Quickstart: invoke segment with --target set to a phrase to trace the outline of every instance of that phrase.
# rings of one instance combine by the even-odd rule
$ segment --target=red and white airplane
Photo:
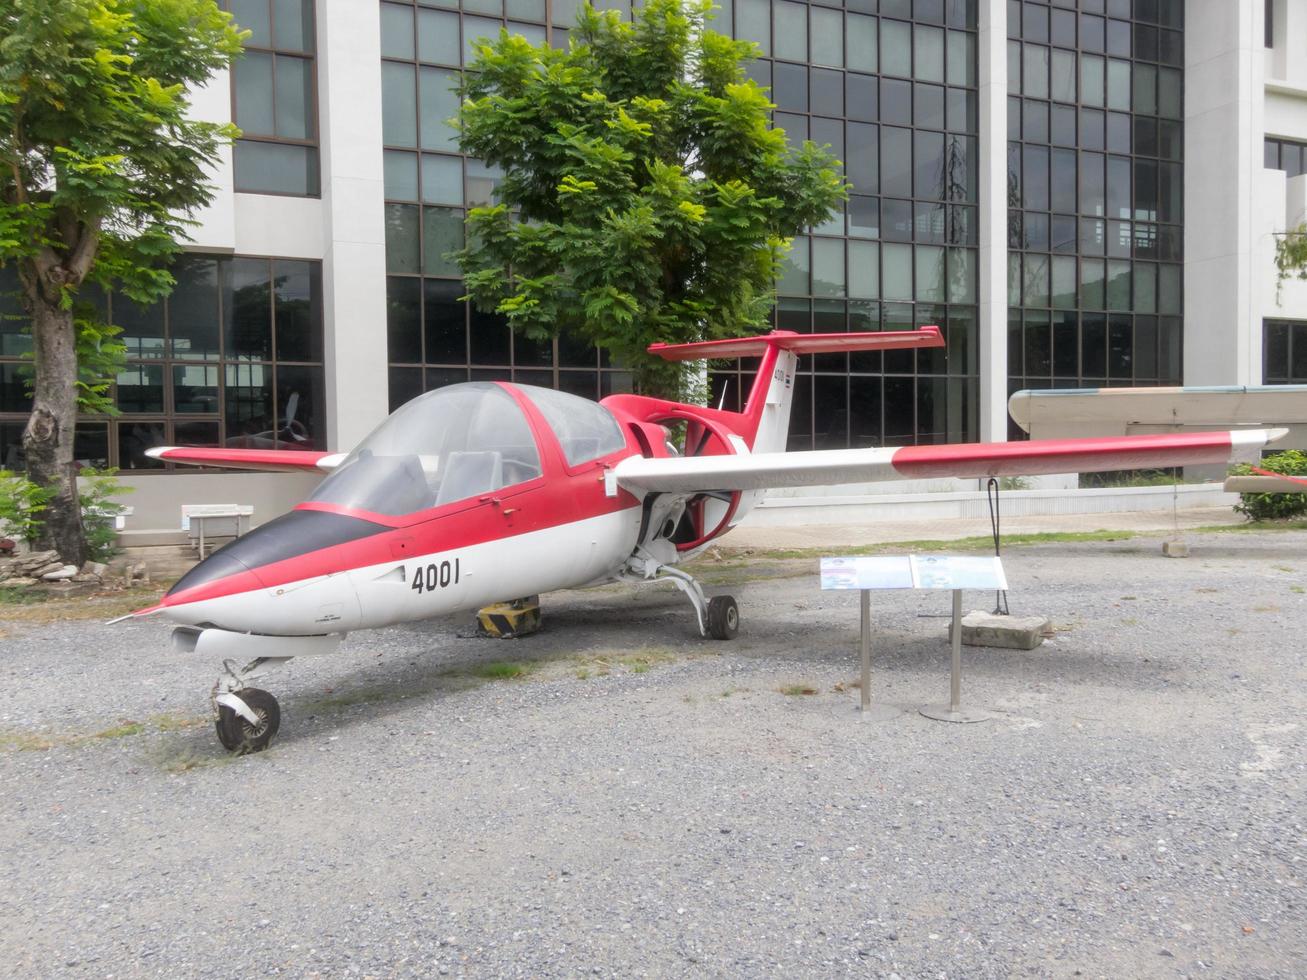
[[[347,632],[467,611],[519,597],[612,581],[672,581],[690,597],[702,635],[727,640],[738,631],[738,608],[731,596],[706,597],[696,580],[677,567],[743,519],[767,488],[933,477],[988,477],[1218,463],[1277,438],[1284,430],[1250,430],[1017,442],[784,452],[799,354],[938,347],[944,343],[937,327],[902,332],[807,334],[779,331],[758,337],[650,347],[668,361],[759,356],[761,365],[742,413],[633,395],[613,395],[598,403],[550,389],[501,382],[459,384],[428,392],[398,409],[348,455],[300,450],[156,447],[149,455],[175,462],[260,470],[318,470],[328,474],[307,501],[223,547],[183,576],[156,605],[131,615],[160,614],[177,623],[173,645],[222,658],[226,669],[212,691],[218,736],[230,751],[256,751],[266,746],[280,725],[277,701],[248,682],[293,657],[334,652]],[[669,442],[669,426],[685,430],[680,447]]]

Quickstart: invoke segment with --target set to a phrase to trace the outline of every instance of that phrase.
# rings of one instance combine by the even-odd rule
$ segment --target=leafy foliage
[[[0,261],[29,260],[42,275],[37,283],[45,299],[71,309],[78,288],[86,277],[144,302],[155,300],[173,284],[164,264],[191,223],[187,215],[213,197],[204,167],[216,162],[218,149],[238,133],[232,126],[188,118],[188,88],[199,85],[240,52],[241,36],[212,0],[0,0]]]
[[[105,564],[118,553],[115,519],[124,512],[126,506],[113,499],[135,488],[123,486],[115,477],[118,469],[112,468],[102,470],[84,468],[79,475],[81,482],[79,494],[87,540],[88,559]]]
[[[481,43],[462,85],[461,149],[504,171],[496,205],[471,209],[467,222],[469,246],[454,254],[463,271],[469,296],[481,309],[503,313],[512,327],[539,341],[565,330],[607,349],[633,370],[645,391],[681,394],[681,371],[644,354],[652,341],[683,342],[755,332],[764,326],[772,304],[777,267],[791,236],[828,218],[847,192],[836,160],[809,142],[790,148],[783,130],[769,128],[767,95],[742,70],[756,47],[709,30],[710,0],[648,0],[631,25],[585,4],[566,51],[536,46],[503,30],[492,43]]]
[[[50,489],[38,485],[27,479],[23,475],[0,469],[0,531],[3,535],[31,542],[36,538],[41,526],[40,514],[45,510],[52,493]]]
[[[1254,521],[1285,519],[1299,516],[1307,512],[1307,493],[1240,493],[1240,501],[1233,509],[1244,514]],[[1307,476],[1307,453],[1297,450],[1289,450],[1264,457],[1257,468],[1268,471],[1293,476]],[[1237,475],[1254,475],[1251,467],[1247,464],[1240,464],[1231,468],[1231,473]]]
[[[1302,280],[1307,280],[1307,223],[1299,226],[1276,237],[1277,301],[1284,281],[1292,277]]]
[[[24,433],[27,475],[44,486],[58,487],[49,501],[40,543],[57,548],[65,561],[80,564],[87,551],[73,480],[72,445],[77,410],[109,411],[108,387],[124,352],[116,331],[93,316],[82,287],[88,282],[145,303],[160,299],[174,284],[166,264],[194,223],[190,216],[213,198],[207,169],[217,162],[219,149],[239,133],[233,126],[192,118],[189,94],[240,53],[242,36],[212,0],[0,0],[0,265],[15,264],[33,339],[33,412]]]

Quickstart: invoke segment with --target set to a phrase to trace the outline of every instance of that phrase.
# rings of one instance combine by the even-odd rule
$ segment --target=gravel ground
[[[232,760],[222,754],[203,715],[217,664],[169,652],[165,624],[4,619],[0,658],[7,693],[0,707],[0,976],[830,976],[1302,976],[1307,970],[1307,721],[1307,532],[1191,534],[1192,558],[1163,559],[1158,538],[1021,547],[1007,553],[1013,613],[1048,615],[1060,632],[1036,652],[967,649],[964,701],[996,711],[996,720],[963,727],[928,721],[912,709],[947,695],[946,593],[875,595],[875,699],[909,709],[888,722],[861,721],[855,708],[857,593],[820,593],[810,561],[776,566],[745,582],[739,569],[712,568],[709,583],[740,598],[743,632],[729,645],[698,640],[687,603],[676,591],[611,589],[546,596],[546,632],[518,642],[469,639],[464,621],[354,634],[336,657],[294,662],[264,684],[282,700],[283,731],[268,753]],[[486,663],[521,660],[534,669],[518,680],[485,679]]]

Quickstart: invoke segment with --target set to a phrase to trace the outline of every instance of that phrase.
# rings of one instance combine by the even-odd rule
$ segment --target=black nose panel
[[[387,531],[389,527],[357,518],[311,510],[294,510],[263,525],[225,545],[185,574],[168,592],[169,596],[231,575]]]

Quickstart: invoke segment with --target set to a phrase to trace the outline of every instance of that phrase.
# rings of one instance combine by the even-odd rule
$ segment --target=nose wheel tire
[[[218,738],[225,749],[236,754],[247,754],[264,750],[278,731],[280,720],[279,702],[269,693],[257,688],[243,688],[235,693],[259,719],[257,723],[251,722],[226,705],[220,705],[215,726]]]
[[[715,596],[709,602],[707,612],[707,620],[708,632],[713,639],[722,640],[732,639],[737,635],[739,626],[739,611],[735,600],[729,596]]]

